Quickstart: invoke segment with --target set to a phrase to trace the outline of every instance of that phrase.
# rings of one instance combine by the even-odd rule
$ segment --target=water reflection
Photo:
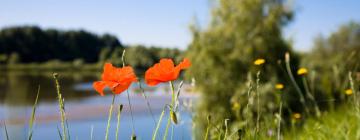
[[[11,139],[26,139],[28,125],[28,120],[31,114],[31,108],[35,98],[38,86],[41,85],[41,89],[39,103],[36,116],[36,124],[34,132],[34,139],[51,139],[58,138],[57,128],[59,125],[59,115],[54,82],[52,78],[52,73],[30,73],[16,72],[6,73],[2,72],[0,75],[0,125],[1,132],[0,139],[4,138],[3,130],[4,126],[4,122],[6,122]],[[72,138],[86,139],[90,139],[90,130],[93,126],[95,139],[103,139],[105,130],[109,105],[111,101],[111,96],[102,97],[93,91],[91,85],[92,81],[97,80],[99,75],[98,73],[90,73],[82,72],[80,73],[60,73],[61,90],[65,98],[65,107],[69,121]],[[139,139],[150,139],[155,126],[154,122],[148,111],[145,100],[139,92],[138,84],[134,84],[129,90],[134,111],[135,126]],[[167,83],[155,88],[145,87],[148,97],[153,109],[156,119],[159,117],[162,107],[171,100],[169,89]],[[130,115],[127,103],[126,92],[116,97],[117,104],[121,103],[125,105],[122,115],[120,131],[120,139],[128,139],[131,134],[131,130]],[[191,118],[188,112],[183,110],[180,116],[181,124],[175,127],[174,139],[191,139],[190,126]],[[182,95],[180,100],[192,100],[194,96],[186,92]],[[185,85],[183,90],[187,91],[190,86]],[[110,132],[110,138],[114,138],[114,132]],[[116,123],[114,118],[112,127],[114,128]],[[162,126],[159,134],[164,130]]]
[[[1,91],[0,96],[0,101],[6,104],[17,105],[26,105],[33,104],[36,94],[38,86],[41,85],[41,94],[40,99],[44,101],[51,101],[56,99],[56,94],[55,90],[54,81],[52,78],[52,73],[36,73],[14,72],[0,72],[0,87]],[[69,100],[76,99],[83,97],[93,96],[94,94],[87,94],[83,91],[73,89],[74,85],[85,82],[93,81],[97,79],[97,73],[62,73],[60,78],[61,86],[62,93],[65,98]]]

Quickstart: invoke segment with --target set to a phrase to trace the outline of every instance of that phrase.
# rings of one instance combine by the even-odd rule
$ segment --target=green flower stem
[[[204,138],[204,140],[208,140],[208,136],[210,128],[210,120],[211,118],[209,114],[207,117],[207,125],[206,132]]]
[[[152,110],[150,103],[148,100],[148,99],[143,88],[142,88],[140,80],[139,79],[138,84],[140,89],[143,96],[146,101],[148,109],[150,113],[155,124],[156,124],[156,121],[153,113]]]
[[[132,109],[130,98],[129,92],[127,89],[127,97],[130,111],[131,117],[132,131],[132,139],[137,137],[135,135],[135,130],[134,121]]]
[[[167,138],[168,130],[171,124],[171,117],[170,117],[172,110],[173,112],[175,101],[175,97],[176,97],[175,95],[174,86],[172,81],[169,82],[170,85],[172,97],[170,108],[169,115],[166,127],[164,137],[163,135],[163,140],[166,140]]]
[[[319,117],[320,117],[321,113],[316,101],[314,97],[310,91],[307,81],[304,75],[302,78],[302,81],[305,88],[306,93],[308,97],[314,104],[315,109],[316,113],[316,116]]]
[[[120,103],[118,112],[117,117],[117,121],[116,134],[116,140],[118,140],[118,135],[120,124],[120,120],[121,114],[123,107],[122,103],[121,105]]]
[[[108,119],[107,124],[105,136],[105,140],[108,140],[108,136],[110,127],[110,124],[112,116],[113,108],[115,100],[115,94],[113,94],[111,106],[110,106]]]
[[[260,123],[259,125],[261,113],[260,108],[260,95],[258,90],[260,82],[260,77],[261,71],[258,71],[257,75],[256,84],[256,90],[255,88],[256,92],[257,106],[257,112],[256,127],[256,133],[259,133],[260,129]]]
[[[296,90],[300,98],[300,101],[304,108],[307,114],[309,114],[309,111],[306,105],[304,97],[300,88],[296,82],[291,70],[290,63],[290,55],[287,53],[285,56],[286,66],[286,70],[290,79]]]

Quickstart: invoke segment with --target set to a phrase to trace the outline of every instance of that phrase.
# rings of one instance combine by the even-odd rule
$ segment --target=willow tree
[[[196,26],[192,26],[193,40],[187,52],[187,57],[194,63],[187,73],[187,77],[192,77],[196,80],[196,85],[202,94],[202,100],[199,110],[203,114],[208,114],[213,116],[213,121],[219,121],[228,118],[233,121],[237,119],[232,111],[231,99],[237,96],[246,95],[248,77],[255,77],[260,68],[252,64],[258,58],[264,58],[267,62],[261,69],[260,79],[261,83],[276,82],[283,83],[287,83],[286,74],[282,69],[283,65],[284,55],[287,52],[293,52],[288,42],[284,40],[282,33],[282,29],[292,18],[293,14],[290,8],[281,0],[219,0],[212,10],[212,19],[207,28],[203,30]],[[292,60],[294,67],[298,63],[297,60]],[[207,115],[199,115],[198,117],[205,119]],[[241,107],[245,106],[246,102],[241,102]]]

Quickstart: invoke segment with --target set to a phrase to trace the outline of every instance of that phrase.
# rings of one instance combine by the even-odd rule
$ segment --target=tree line
[[[43,29],[37,26],[17,26],[13,27],[7,27],[0,30],[0,64],[14,64],[19,63],[23,64],[30,63],[45,63],[51,61],[69,62],[78,61],[85,63],[95,63],[107,61],[111,61],[118,64],[121,60],[122,50],[127,49],[126,55],[128,63],[138,68],[144,68],[149,66],[160,59],[160,57],[165,57],[174,58],[180,55],[182,51],[178,49],[172,49],[153,46],[145,46],[141,45],[131,46],[123,45],[117,37],[109,34],[99,35],[83,30],[69,30],[67,31],[55,29]]]

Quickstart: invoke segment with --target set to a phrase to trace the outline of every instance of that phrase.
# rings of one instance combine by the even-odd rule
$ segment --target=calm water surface
[[[28,128],[28,119],[30,118],[32,107],[39,84],[41,86],[39,102],[36,113],[36,122],[33,137],[36,140],[51,139],[59,139],[57,127],[60,128],[59,113],[54,82],[51,77],[51,73],[41,73],[33,72],[29,73],[19,72],[0,72],[0,139],[5,139],[4,124],[6,123],[10,139],[19,140],[23,140],[27,138]],[[69,123],[71,139],[90,139],[91,133],[93,129],[93,135],[95,139],[104,139],[108,112],[112,97],[111,95],[102,97],[93,91],[92,86],[92,82],[98,79],[98,74],[80,72],[76,73],[60,73],[60,79],[61,89],[65,99],[65,107]],[[152,133],[155,127],[155,123],[149,112],[145,99],[139,91],[138,84],[133,84],[129,91],[133,110],[135,132],[138,139],[146,140],[151,139]],[[170,102],[171,98],[170,92],[167,83],[156,87],[144,87],[152,108],[156,120],[158,119],[164,105]],[[124,109],[121,115],[121,119],[119,139],[130,139],[131,133],[131,118],[126,91],[120,95],[116,96],[116,104],[124,104]],[[186,110],[185,107],[181,107],[179,117],[180,123],[174,127],[174,139],[179,140],[183,139],[186,140],[191,139],[191,113]],[[185,84],[182,90],[182,94],[180,97],[180,104],[186,101],[191,101],[195,99],[194,95],[190,94],[190,86]],[[117,108],[115,108],[114,116],[111,123],[110,140],[115,138],[116,117]],[[158,134],[162,135],[165,127],[167,116],[164,116],[163,124]]]

